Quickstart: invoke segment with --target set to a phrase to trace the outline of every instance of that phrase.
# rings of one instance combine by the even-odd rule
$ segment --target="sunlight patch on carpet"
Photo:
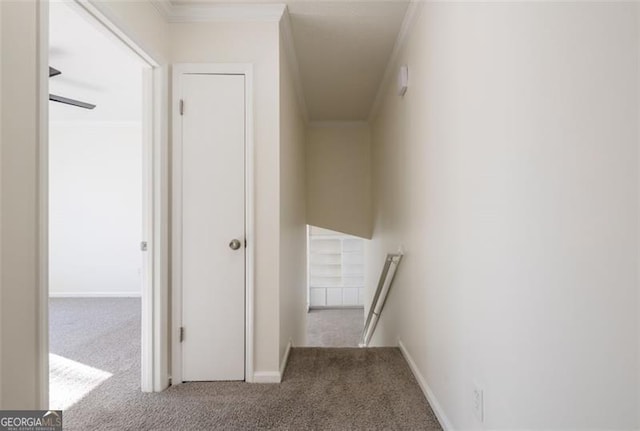
[[[59,410],[66,410],[86,396],[90,392],[102,383],[111,377],[111,373],[89,366],[55,354],[50,353],[49,357],[50,365],[50,409]]]

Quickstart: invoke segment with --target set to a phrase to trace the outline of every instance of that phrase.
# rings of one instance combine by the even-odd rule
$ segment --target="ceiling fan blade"
[[[51,77],[56,76],[61,74],[61,71],[58,70],[50,66],[49,67],[49,77]]]
[[[97,106],[96,105],[83,102],[72,99],[67,98],[51,94],[49,96],[49,100],[52,101],[79,107],[86,109],[93,109]]]

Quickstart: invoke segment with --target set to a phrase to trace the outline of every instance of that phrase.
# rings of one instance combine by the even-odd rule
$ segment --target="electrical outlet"
[[[482,423],[484,420],[484,406],[483,391],[476,383],[474,385],[472,396],[472,400],[474,413],[477,419]]]

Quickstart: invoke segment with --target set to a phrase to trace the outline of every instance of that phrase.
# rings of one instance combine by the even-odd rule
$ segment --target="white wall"
[[[255,339],[254,354],[254,368],[257,373],[274,373],[280,368],[279,342],[280,326],[278,313],[279,305],[280,196],[279,75],[279,22],[217,22],[213,23],[178,23],[170,25],[170,45],[172,61],[178,63],[253,63],[254,67],[254,139],[255,153],[254,157],[255,227],[255,254],[254,335]]]
[[[124,1],[102,0],[88,0],[93,5],[120,29],[126,32],[127,36],[131,37],[136,44],[162,66],[169,61],[169,36],[168,25],[165,19],[150,1]]]
[[[372,130],[375,223],[370,280],[377,278],[383,254],[403,244],[406,251],[374,341],[379,345],[395,345],[400,338],[451,424],[458,429],[636,429],[638,425],[638,172],[638,5],[631,3],[489,3],[429,2],[424,5],[396,65],[409,65],[410,87],[404,99],[396,95],[395,80],[389,84]],[[480,425],[472,412],[472,388],[475,382],[484,390],[485,422]]]
[[[141,254],[140,249],[142,218],[142,136],[141,123],[67,122],[51,124],[49,129],[50,227],[49,259],[50,265],[49,291],[51,296],[139,296],[141,291]]]
[[[37,18],[35,2],[0,2],[2,17],[0,28],[2,35],[2,97],[3,107],[0,128],[1,137],[0,197],[2,242],[0,246],[0,285],[2,300],[0,315],[2,332],[0,337],[2,348],[1,370],[2,380],[2,409],[35,408],[39,407],[37,370],[38,360],[36,338],[38,329],[35,317],[38,312],[36,287],[39,273],[37,246],[38,233],[37,210],[38,189],[37,184],[38,143],[36,50],[37,44]]]
[[[331,125],[309,126],[307,130],[307,220],[308,224],[369,239],[372,235],[370,133],[368,123],[340,123]]]
[[[280,334],[279,343],[280,369],[284,366],[284,358],[289,340],[298,346],[306,344],[306,241],[305,134],[305,126],[295,91],[288,57],[284,48],[284,42],[281,36],[279,53],[280,59],[280,192],[280,252],[279,297]]]

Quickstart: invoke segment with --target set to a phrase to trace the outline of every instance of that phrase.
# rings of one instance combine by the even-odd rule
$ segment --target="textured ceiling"
[[[310,121],[355,121],[367,119],[403,21],[408,5],[407,1],[394,0],[388,1],[339,1],[293,0],[284,1],[260,0],[247,1],[241,0],[173,0],[172,4],[203,4],[286,3],[290,14],[293,37],[300,73],[300,77]]]
[[[311,121],[351,121],[367,119],[382,79],[408,4],[395,2],[296,2],[289,5],[294,43],[299,64],[302,86]]]

